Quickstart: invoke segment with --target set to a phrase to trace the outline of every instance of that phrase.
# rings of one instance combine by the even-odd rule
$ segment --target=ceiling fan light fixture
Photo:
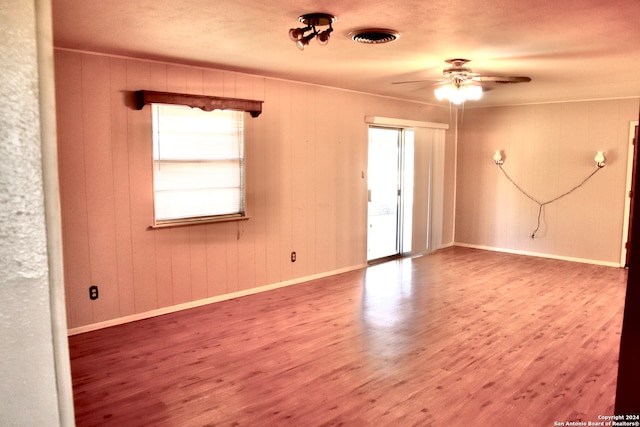
[[[443,70],[443,79],[437,82],[437,88],[433,91],[438,100],[448,99],[452,103],[457,104],[461,104],[468,100],[478,100],[482,97],[484,89],[480,84],[493,83],[524,83],[532,81],[531,77],[522,76],[487,76],[475,73],[469,68],[465,66],[470,61],[466,59],[455,58],[444,61],[451,65]],[[428,80],[414,80],[412,81],[394,82],[391,84],[416,83],[423,82]]]
[[[446,99],[458,106],[468,100],[479,100],[482,96],[483,91],[481,87],[476,85],[463,85],[452,83],[438,87],[433,91],[438,101]]]

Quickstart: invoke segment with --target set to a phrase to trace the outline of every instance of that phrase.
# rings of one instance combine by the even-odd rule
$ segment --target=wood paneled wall
[[[368,115],[449,123],[448,109],[340,90],[218,70],[62,50],[55,51],[60,176],[68,322],[71,329],[165,307],[362,265],[366,260],[367,126],[363,118]],[[150,230],[152,215],[151,155],[151,127],[149,107],[139,111],[132,106],[131,91],[143,89],[264,100],[263,114],[246,120],[246,164],[248,221]],[[453,242],[454,132],[447,132],[443,243]],[[90,284],[99,286],[99,299],[90,302],[88,291]],[[290,262],[290,251],[297,251],[297,262]]]
[[[467,245],[619,265],[621,254],[630,121],[637,120],[638,99],[594,101],[490,108],[467,109],[459,129],[458,144],[456,227],[455,242]],[[492,159],[495,150],[503,150],[506,158],[503,167],[519,186],[541,202],[553,199],[577,185],[594,170],[596,150],[605,150],[607,165],[577,191],[544,207],[540,230],[534,240],[530,237],[537,224],[538,206],[521,193],[508,181]]]

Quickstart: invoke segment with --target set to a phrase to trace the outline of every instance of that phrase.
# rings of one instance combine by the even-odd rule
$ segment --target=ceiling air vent
[[[349,37],[353,40],[359,43],[368,44],[382,44],[392,42],[396,40],[400,37],[400,33],[396,31],[387,29],[361,29],[349,33]]]

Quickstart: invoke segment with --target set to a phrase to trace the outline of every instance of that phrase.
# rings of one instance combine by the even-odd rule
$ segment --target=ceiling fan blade
[[[440,80],[432,79],[423,79],[421,80],[404,81],[394,82],[390,83],[393,84],[405,84],[416,83],[433,82],[437,82]]]
[[[482,82],[505,83],[513,83],[530,82],[532,78],[524,76],[504,76],[500,77],[490,76],[478,76],[477,79]]]

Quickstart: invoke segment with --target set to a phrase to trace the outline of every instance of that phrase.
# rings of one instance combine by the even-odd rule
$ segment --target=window
[[[243,111],[221,110],[207,111],[180,105],[154,104],[152,106],[153,142],[154,227],[221,220],[241,219],[245,218],[244,157]]]

